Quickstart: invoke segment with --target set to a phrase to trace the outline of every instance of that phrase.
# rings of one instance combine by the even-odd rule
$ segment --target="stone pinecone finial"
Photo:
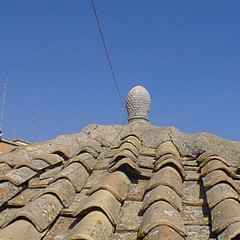
[[[136,86],[129,91],[125,101],[126,109],[127,107],[128,117],[128,122],[130,122],[134,120],[143,120],[148,121],[148,115],[150,108],[151,103],[151,99],[150,95],[146,89],[144,87],[140,86]]]

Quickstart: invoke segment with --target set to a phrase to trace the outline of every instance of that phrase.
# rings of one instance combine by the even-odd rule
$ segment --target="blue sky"
[[[142,85],[148,89],[152,98],[152,105],[149,118],[152,124],[160,126],[173,126],[186,133],[208,132],[228,139],[240,141],[240,113],[239,109],[240,75],[240,2],[229,0],[195,0],[95,0],[96,5],[123,101],[129,90],[136,85]],[[42,141],[51,139],[62,134],[76,133],[89,123],[106,124],[122,124],[126,119],[125,111],[122,106],[117,93],[107,61],[90,1],[86,0],[23,0],[0,0],[0,99],[3,94],[4,77],[7,72],[9,76],[3,122],[4,137],[8,139],[21,138],[31,141]]]

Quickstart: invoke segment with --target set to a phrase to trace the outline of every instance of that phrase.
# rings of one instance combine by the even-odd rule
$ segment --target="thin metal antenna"
[[[37,116],[37,112],[35,112],[33,113],[32,124],[32,141],[36,140],[35,139],[35,132],[36,128]]]
[[[2,131],[3,127],[3,122],[4,112],[5,104],[6,96],[8,81],[8,74],[5,75],[4,88],[2,102],[1,110],[0,115],[0,131]]]

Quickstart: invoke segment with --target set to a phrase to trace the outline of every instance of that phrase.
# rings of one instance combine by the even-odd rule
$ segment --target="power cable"
[[[123,108],[125,113],[127,115],[124,103],[123,102],[119,88],[117,81],[117,80],[110,57],[106,42],[104,37],[102,28],[100,22],[97,12],[94,2],[94,0],[91,0],[92,5],[94,13],[96,20],[103,44],[104,48],[107,58],[108,62],[112,75],[117,92],[121,102]]]

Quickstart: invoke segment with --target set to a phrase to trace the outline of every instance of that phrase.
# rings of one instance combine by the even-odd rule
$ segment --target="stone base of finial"
[[[143,116],[135,116],[133,117],[129,117],[128,119],[128,123],[131,123],[136,121],[147,122],[148,122],[148,118],[147,118]]]

